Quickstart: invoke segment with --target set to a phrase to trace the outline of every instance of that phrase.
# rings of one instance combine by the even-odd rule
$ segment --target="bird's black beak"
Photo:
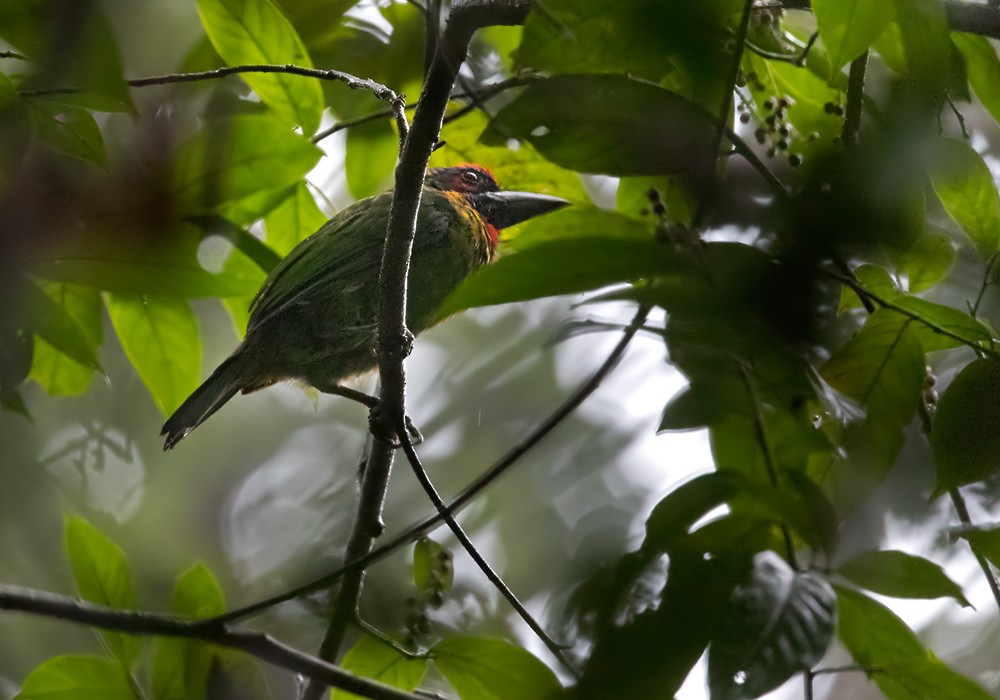
[[[500,191],[480,193],[476,195],[477,209],[484,217],[486,221],[498,229],[507,228],[541,215],[555,211],[571,204],[571,202],[557,197],[525,192]]]

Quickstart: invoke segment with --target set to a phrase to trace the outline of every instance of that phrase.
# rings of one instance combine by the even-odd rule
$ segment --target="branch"
[[[863,106],[864,86],[868,61],[870,51],[866,50],[863,54],[854,60],[850,66],[845,115],[842,132],[842,142],[848,147],[858,144]]]
[[[264,661],[347,691],[376,700],[418,700],[418,697],[379,682],[355,676],[336,666],[294,649],[263,633],[214,625],[208,621],[183,619],[173,616],[107,608],[56,594],[0,584],[0,609],[27,613],[134,635],[152,635],[190,639],[242,650]]]

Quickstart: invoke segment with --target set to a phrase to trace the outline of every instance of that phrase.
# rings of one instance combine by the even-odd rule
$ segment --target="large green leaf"
[[[917,322],[888,309],[877,309],[867,320],[864,326],[830,358],[821,371],[823,378],[838,390],[867,408],[869,419],[891,429],[903,427],[912,420],[924,382],[925,364],[923,350],[916,330]]]
[[[345,171],[347,183],[352,196],[359,199],[373,195],[391,187],[394,170],[398,155],[399,147],[398,137],[388,120],[371,122],[353,127],[348,131],[345,158]]]
[[[35,343],[30,377],[42,386],[50,396],[65,396],[85,393],[94,372],[92,366],[80,364],[39,337]],[[79,326],[91,347],[96,348],[103,342],[102,305],[99,293],[93,289],[66,284],[43,281],[40,285],[45,293],[58,305],[66,311]]]
[[[896,7],[896,21],[900,29],[903,46],[905,51],[907,68],[911,78],[922,82],[932,89],[952,88],[956,81],[955,57],[949,36],[947,15],[943,4],[937,0],[892,0]]]
[[[917,335],[924,350],[928,352],[958,347],[964,344],[975,348],[988,347],[993,343],[993,332],[980,322],[969,315],[953,307],[935,303],[918,297],[908,296],[901,296],[892,301],[894,305],[915,317]]]
[[[259,287],[261,280],[259,274],[209,273],[195,263],[170,260],[99,260],[87,258],[65,258],[40,262],[31,267],[31,272],[40,277],[55,281],[123,294],[147,294],[171,296],[183,298],[222,297],[253,294]]]
[[[486,144],[499,145],[512,138],[530,143],[546,158],[561,166],[583,172],[624,176],[703,172],[712,147],[714,130],[711,117],[683,97],[655,85],[619,75],[577,75],[563,74],[533,83],[494,117],[482,138]]]
[[[108,293],[105,297],[108,313],[125,353],[145,383],[162,415],[169,416],[198,385],[201,371],[201,348],[197,322],[187,301],[171,297],[131,295]]]
[[[301,181],[322,155],[320,149],[276,120],[265,115],[251,115],[210,123],[178,147],[173,161],[173,193],[183,211],[193,213],[211,210],[220,204],[241,199],[263,190],[284,188]]]
[[[839,617],[838,634],[850,653],[890,700],[985,700],[990,697],[979,685],[946,666],[927,650],[903,621],[883,605],[859,592],[836,585]]]
[[[305,47],[292,25],[271,0],[197,0],[198,12],[209,38],[221,57],[231,66],[249,64],[290,64],[312,69],[313,64]],[[279,73],[246,73],[241,76],[281,120],[289,125],[301,125],[306,135],[316,132],[323,109],[323,92],[317,79]]]
[[[434,663],[448,681],[461,700],[541,700],[555,696],[561,687],[554,673],[536,657],[522,648],[504,639],[484,637],[456,637],[437,643],[430,652]]]
[[[969,82],[979,99],[995,120],[1000,121],[1000,60],[993,45],[987,37],[964,33],[953,32],[951,38],[963,57]]]
[[[774,552],[766,551],[755,555],[749,581],[737,587],[730,606],[713,638],[708,655],[708,680],[713,700],[754,698],[782,684],[794,674],[812,667],[823,657],[833,635],[836,616],[836,597],[830,584],[816,574],[795,571]]]
[[[652,225],[648,222],[640,222],[615,212],[603,210],[592,206],[581,205],[569,207],[549,215],[530,220],[516,229],[514,234],[509,236],[506,229],[503,233],[503,252],[521,252],[541,244],[598,236],[616,240],[649,243],[654,237]]]
[[[895,15],[895,9],[891,0],[814,0],[811,5],[816,18],[819,33],[827,50],[832,70],[838,73],[844,65],[860,55],[882,34]]]
[[[127,558],[123,550],[84,519],[69,515],[66,519],[64,538],[65,550],[72,569],[77,589],[82,598],[106,607],[128,610],[135,609],[137,602],[135,586]],[[101,631],[101,635],[109,649],[124,669],[131,669],[138,660],[141,648],[140,638],[115,632]]]
[[[38,100],[32,100],[25,102],[29,107],[34,137],[47,146],[68,155],[105,167],[107,162],[102,135],[94,118],[88,110],[57,103]]]
[[[1000,404],[996,399],[1000,390],[1000,358],[975,359],[958,374],[941,397],[932,425],[931,439],[937,476],[933,498],[952,488],[981,481],[997,473],[1000,468]]]
[[[938,140],[933,151],[934,159],[930,175],[933,187],[945,209],[969,237],[981,255],[988,259],[1000,249],[1000,198],[990,170],[982,158],[967,142],[943,138]]]
[[[78,321],[73,317],[68,309],[29,280],[25,287],[28,297],[32,330],[49,344],[78,363],[93,369],[100,369],[96,351],[96,344],[91,341],[93,334],[88,335]]]
[[[959,585],[950,579],[941,567],[923,558],[893,550],[881,550],[862,553],[837,568],[837,572],[862,588],[887,596],[903,598],[931,599],[942,597],[952,597],[965,607],[971,606]]]
[[[412,658],[405,656],[384,641],[365,635],[345,654],[340,664],[343,669],[359,676],[373,679],[405,691],[412,691],[418,686],[426,673],[428,662],[426,658]],[[330,700],[360,700],[360,696],[334,688]]]
[[[946,277],[954,265],[957,253],[950,237],[944,234],[928,233],[919,238],[904,252],[899,255],[899,269],[907,278],[909,293],[918,293],[931,288]]]
[[[266,239],[267,245],[280,256],[285,256],[299,243],[317,230],[326,222],[327,218],[320,209],[306,184],[300,182],[288,191],[288,197],[265,217]]]
[[[107,658],[96,656],[64,655],[49,659],[31,671],[25,680],[20,692],[15,696],[16,700],[135,700],[135,695],[127,674],[120,664]]]

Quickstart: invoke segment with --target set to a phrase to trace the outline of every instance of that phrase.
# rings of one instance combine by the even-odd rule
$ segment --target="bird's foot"
[[[377,440],[395,449],[401,447],[402,445],[392,420],[385,411],[382,403],[378,402],[369,411],[369,427],[372,434]],[[411,445],[417,445],[423,442],[423,437],[408,415],[404,415],[404,428]]]

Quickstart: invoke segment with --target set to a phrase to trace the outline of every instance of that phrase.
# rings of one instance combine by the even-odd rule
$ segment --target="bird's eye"
[[[471,170],[467,170],[462,172],[462,177],[465,182],[471,185],[478,185],[480,178],[477,172]]]

